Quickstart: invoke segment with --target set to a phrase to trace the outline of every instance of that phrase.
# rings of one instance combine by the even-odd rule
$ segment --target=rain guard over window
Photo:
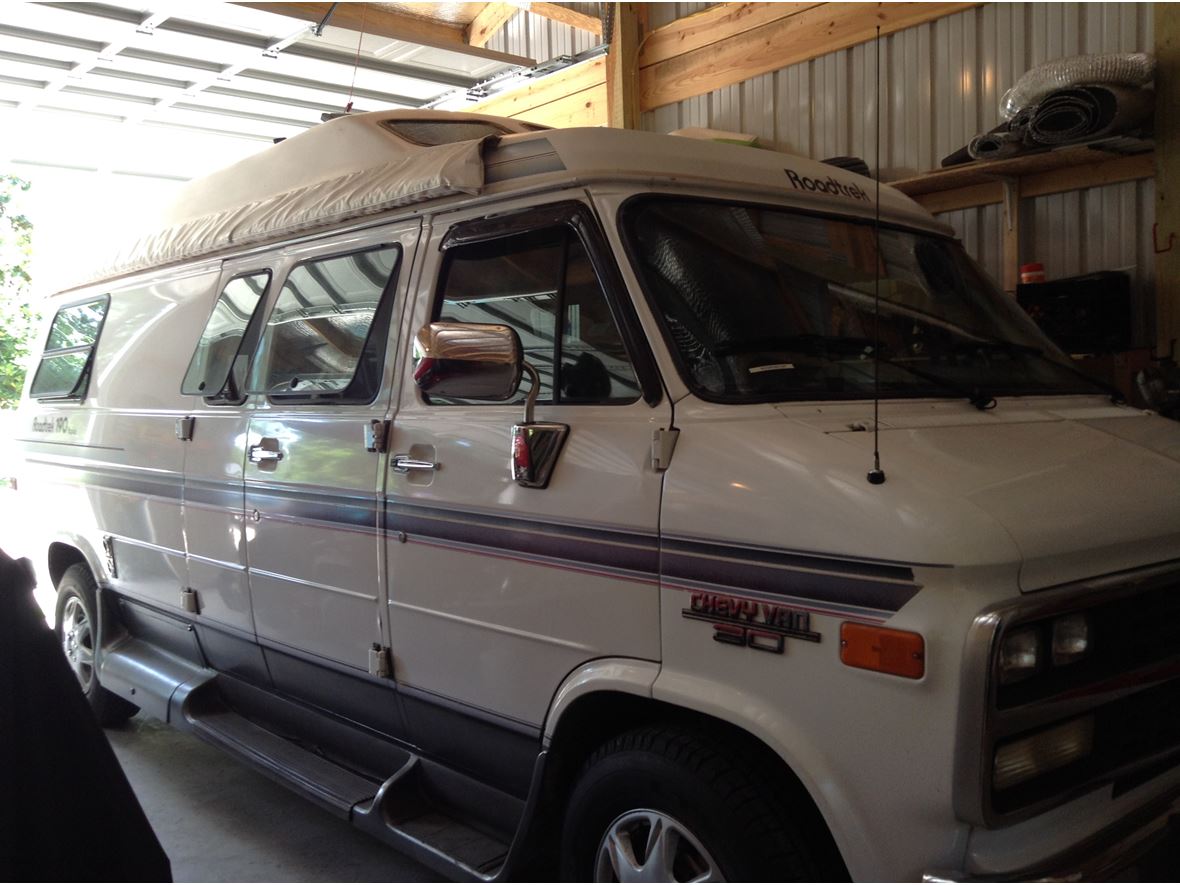
[[[726,402],[870,398],[873,392],[875,233],[871,223],[807,215],[785,210],[712,201],[649,197],[628,205],[623,224],[633,261],[689,384],[705,399]],[[996,289],[955,241],[926,234],[884,227],[880,232],[880,389],[882,397],[979,395],[985,396],[1096,392],[1015,303]]]

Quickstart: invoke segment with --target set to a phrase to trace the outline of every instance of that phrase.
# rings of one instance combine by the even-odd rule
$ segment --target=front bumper
[[[1063,852],[1036,864],[1022,869],[995,873],[939,870],[928,871],[923,876],[923,882],[969,882],[1026,881],[1059,882],[1107,881],[1134,866],[1157,847],[1169,840],[1180,840],[1180,786],[1143,806],[1132,814]]]

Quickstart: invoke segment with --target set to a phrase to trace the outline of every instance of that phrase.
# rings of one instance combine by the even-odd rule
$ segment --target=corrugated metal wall
[[[881,39],[881,92],[883,99],[880,165],[885,181],[936,168],[942,158],[998,122],[999,99],[1024,71],[1047,60],[1074,54],[1152,49],[1153,41],[1151,5],[1138,3],[992,3]],[[875,133],[877,123],[873,81],[876,46],[869,44],[838,52],[642,114],[641,127],[656,132],[697,125],[753,133],[777,149],[819,158],[855,153],[876,167]],[[1126,269],[1131,273],[1137,304],[1136,328],[1143,341],[1148,340],[1153,272],[1150,233],[1155,201],[1151,181],[1143,181],[1023,201],[1021,219],[1021,261],[1043,261],[1050,279],[1100,269]],[[973,254],[995,278],[1001,275],[1002,208],[992,206],[944,214]],[[653,28],[712,5],[702,3],[653,4],[650,11]]]
[[[1152,49],[1152,17],[1149,3],[992,3],[881,39],[881,170],[886,181],[937,168],[940,160],[974,135],[997,124],[999,99],[1024,71],[1047,60],[1072,54]],[[837,52],[643,114],[641,127],[655,132],[698,125],[754,133],[774,148],[817,158],[855,153],[876,168],[876,106],[873,81],[876,46],[868,44]],[[1102,269],[1121,269],[1130,272],[1136,303],[1135,330],[1141,341],[1148,342],[1154,310],[1151,297],[1154,285],[1150,232],[1154,211],[1153,183],[1148,180],[1022,201],[1020,261],[1042,261],[1050,279]],[[599,42],[593,35],[522,11],[491,40],[488,47],[544,60],[585,51]],[[990,206],[943,214],[991,276],[1001,278],[1003,208]],[[659,27],[715,4],[705,3],[659,3],[648,6],[650,27]],[[598,4],[575,4],[580,11],[596,15]]]
[[[599,38],[587,31],[524,12],[519,12],[486,44],[489,49],[532,58],[541,63],[562,55],[574,55],[598,45]],[[577,11],[592,15],[598,15],[597,4],[569,4]]]

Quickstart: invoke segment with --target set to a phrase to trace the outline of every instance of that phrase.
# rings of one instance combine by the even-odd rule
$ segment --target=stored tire
[[[122,723],[138,712],[138,707],[101,687],[95,665],[95,650],[97,642],[97,585],[91,572],[85,564],[79,563],[67,568],[58,583],[55,625],[55,631],[68,661],[99,724],[105,726]]]
[[[601,881],[644,882],[824,880],[838,875],[811,850],[808,828],[792,818],[792,807],[769,786],[779,779],[757,774],[742,761],[748,754],[713,735],[670,727],[652,727],[629,732],[607,742],[587,760],[570,798],[562,834],[562,876],[565,881]],[[812,806],[805,814],[816,815]]]

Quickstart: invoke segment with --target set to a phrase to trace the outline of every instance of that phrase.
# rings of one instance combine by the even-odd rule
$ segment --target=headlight
[[[1002,641],[999,659],[999,674],[1001,684],[1011,684],[1033,675],[1037,671],[1040,655],[1040,635],[1037,627],[1025,627],[1013,631],[1006,635]]]
[[[1084,657],[1089,650],[1089,626],[1086,616],[1081,613],[1074,613],[1057,618],[1053,623],[1052,634],[1052,661],[1054,665],[1068,664]]]
[[[1093,748],[1094,716],[1086,716],[1046,730],[1031,736],[1017,739],[998,746],[994,755],[993,786],[997,791],[1006,789],[1048,772],[1064,767],[1089,755]]]

